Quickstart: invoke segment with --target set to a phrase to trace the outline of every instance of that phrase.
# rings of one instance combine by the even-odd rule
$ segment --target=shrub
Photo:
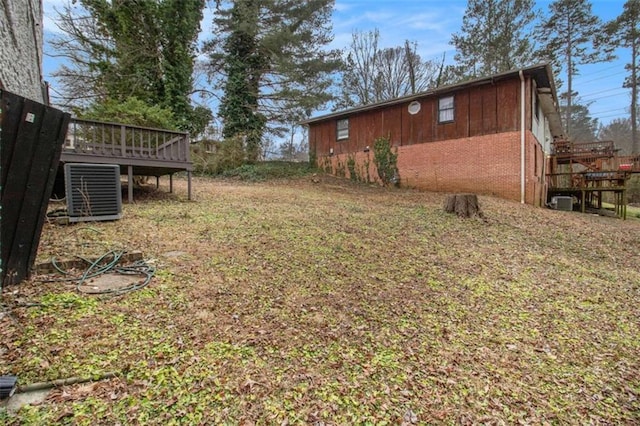
[[[374,141],[374,158],[373,160],[377,170],[378,176],[380,179],[384,186],[386,186],[390,183],[399,184],[399,175],[397,167],[397,158],[398,154],[393,152],[391,148],[390,138],[380,137]]]
[[[224,171],[221,176],[246,181],[263,181],[273,179],[282,179],[303,176],[315,171],[309,168],[308,163],[304,162],[268,161],[264,162],[252,164],[245,164],[235,168]]]
[[[208,145],[215,146],[215,152],[207,151],[204,143],[195,144],[191,148],[192,159],[194,166],[194,172],[201,174],[214,175],[218,175],[241,166],[245,161],[245,153],[243,140],[240,136],[226,139],[220,142],[214,143],[209,142]]]

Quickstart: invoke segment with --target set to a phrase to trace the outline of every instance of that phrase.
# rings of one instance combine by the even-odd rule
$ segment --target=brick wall
[[[495,196],[520,201],[520,132],[506,132],[481,136],[397,147],[398,159],[398,167],[402,185],[437,192],[469,192]],[[527,130],[525,140],[526,148],[525,199],[528,204],[540,205],[544,197],[543,155],[539,144],[531,132]],[[350,177],[348,161],[351,156],[356,162],[355,170],[359,180],[366,180],[367,175],[372,182],[378,180],[373,160],[373,153],[358,152],[350,155],[346,154],[320,158],[317,163],[327,171],[345,177]]]
[[[41,0],[17,0],[15,1],[0,1],[0,63],[0,87],[16,94],[42,103],[46,102],[42,82],[42,64],[43,42]]]

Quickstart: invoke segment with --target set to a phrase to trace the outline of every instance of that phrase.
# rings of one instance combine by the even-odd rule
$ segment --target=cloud
[[[377,28],[380,32],[381,39],[380,43],[382,47],[390,47],[402,44],[407,40],[416,41],[422,52],[424,45],[429,45],[428,52],[433,53],[435,48],[450,50],[449,41],[453,32],[459,30],[466,7],[466,2],[451,2],[445,3],[426,1],[399,0],[395,2],[375,3],[343,0],[342,7],[334,11],[333,22],[335,36],[333,46],[338,47],[345,47],[351,41],[351,34],[354,30],[365,31]]]

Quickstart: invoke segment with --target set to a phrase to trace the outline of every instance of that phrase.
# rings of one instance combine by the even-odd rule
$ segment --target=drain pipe
[[[520,109],[521,115],[520,119],[521,123],[520,136],[520,151],[521,149],[520,158],[520,179],[520,185],[521,203],[524,204],[525,202],[525,81],[522,69],[520,70],[519,75],[521,83],[521,107]]]

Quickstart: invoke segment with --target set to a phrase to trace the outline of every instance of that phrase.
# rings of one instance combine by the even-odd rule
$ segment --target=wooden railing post
[[[120,135],[121,152],[123,157],[126,157],[126,127],[125,125],[121,125],[121,137]]]
[[[190,162],[190,135],[187,133],[185,137],[185,145],[186,143],[185,150],[185,157],[184,157],[186,162]]]

